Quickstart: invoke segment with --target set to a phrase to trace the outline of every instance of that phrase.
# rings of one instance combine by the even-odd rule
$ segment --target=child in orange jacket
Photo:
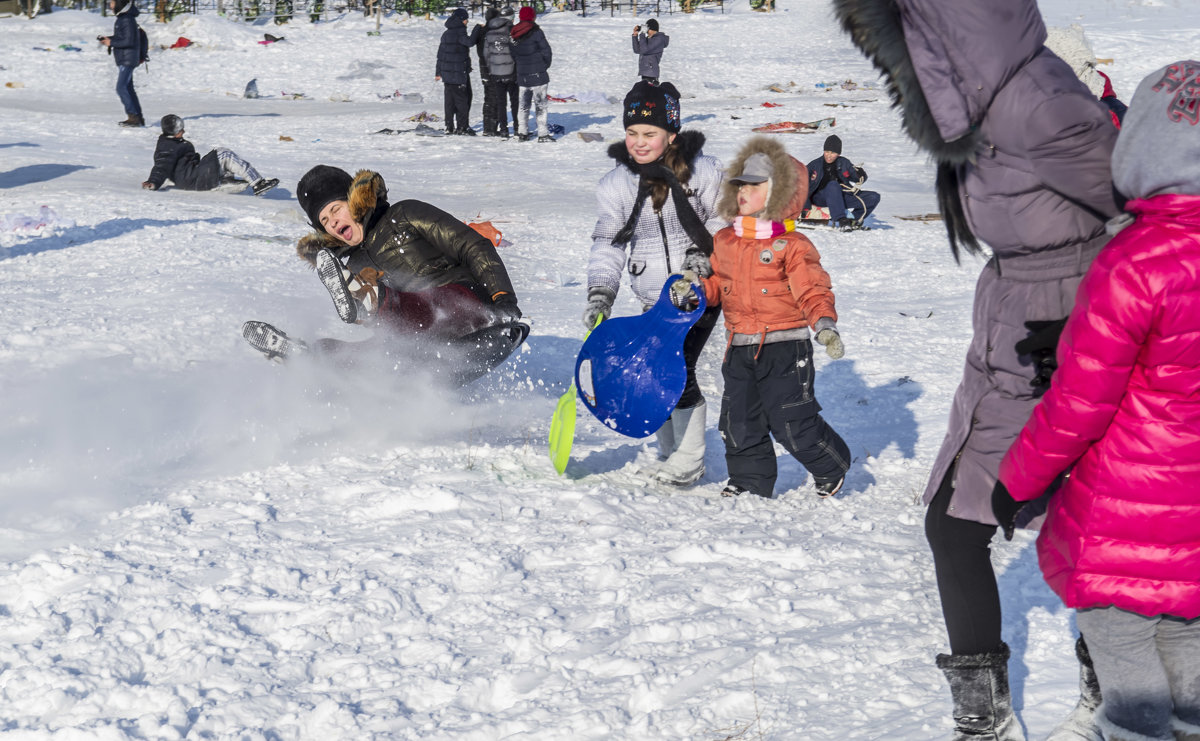
[[[721,494],[729,496],[751,493],[770,498],[778,475],[772,435],[812,473],[818,495],[829,497],[839,492],[850,463],[849,447],[819,414],[821,408],[813,392],[814,374],[810,328],[831,358],[841,358],[845,350],[836,327],[837,317],[831,283],[813,243],[793,229],[807,195],[807,168],[789,155],[777,139],[760,136],[749,140],[730,167],[716,211],[734,223],[715,234],[712,262],[713,275],[702,282],[708,304],[723,306],[728,348],[721,368],[725,384],[719,427],[725,445],[730,481]]]

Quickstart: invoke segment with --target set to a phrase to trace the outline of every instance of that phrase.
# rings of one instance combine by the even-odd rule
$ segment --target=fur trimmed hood
[[[717,205],[717,214],[728,221],[732,221],[738,217],[737,193],[739,185],[728,180],[742,173],[746,160],[754,154],[762,153],[768,156],[772,165],[768,199],[763,217],[774,222],[798,218],[808,197],[808,171],[806,165],[789,155],[781,141],[777,138],[760,135],[748,140],[726,170],[726,178],[721,187],[721,192]]]
[[[368,170],[359,170],[355,174],[346,198],[353,220],[363,225],[365,234],[373,224],[375,215],[388,207],[386,186],[381,175],[376,172]],[[328,248],[340,257],[355,248],[322,231],[314,231],[300,238],[297,244],[296,251],[299,257],[315,268],[317,252],[324,248]]]
[[[969,162],[979,141],[978,126],[995,96],[1021,67],[1040,52],[1047,33],[1034,0],[956,0],[955,4],[932,0],[833,0],[835,15],[852,40],[884,76],[889,97],[902,116],[902,126],[907,135],[938,162],[956,165]]]
[[[683,130],[676,135],[676,142],[681,154],[689,165],[689,168],[693,168],[695,158],[702,153],[702,149],[707,140],[704,134],[695,130]],[[636,172],[638,166],[629,154],[625,144],[623,140],[612,143],[608,148],[607,153],[610,158]]]

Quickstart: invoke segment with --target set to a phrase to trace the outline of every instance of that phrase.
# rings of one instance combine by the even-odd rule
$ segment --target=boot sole
[[[242,333],[245,340],[256,350],[262,353],[272,360],[285,360],[292,355],[307,348],[306,344],[302,341],[289,338],[286,334],[269,324],[258,321],[248,321],[243,324]]]
[[[318,276],[332,298],[336,310],[340,319],[347,323],[356,323],[358,316],[356,303],[343,276],[342,265],[329,249],[323,249],[317,252],[316,262]]]

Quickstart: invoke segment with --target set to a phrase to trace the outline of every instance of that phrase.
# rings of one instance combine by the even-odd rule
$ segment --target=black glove
[[[1030,336],[1016,343],[1015,348],[1018,355],[1027,355],[1032,358],[1035,368],[1035,374],[1029,383],[1032,387],[1044,391],[1049,385],[1053,373],[1057,368],[1056,348],[1067,319],[1027,321],[1023,325],[1031,332]]]
[[[607,319],[611,314],[612,306],[615,299],[615,293],[608,288],[600,287],[589,288],[588,299],[588,305],[583,314],[583,323],[589,331],[595,326],[598,320]]]
[[[496,299],[493,304],[493,310],[497,316],[501,323],[510,323],[518,321],[522,317],[522,313],[517,304],[516,298],[511,294],[505,293]]]
[[[711,265],[710,258],[697,248],[692,248],[687,250],[681,268],[685,271],[690,270],[701,279],[710,277],[713,273]]]
[[[1026,506],[1027,502],[1019,502],[1014,499],[1001,481],[997,480],[992,493],[991,504],[993,514],[1004,534],[1005,539],[1011,541],[1015,530],[1015,521],[1018,513]]]

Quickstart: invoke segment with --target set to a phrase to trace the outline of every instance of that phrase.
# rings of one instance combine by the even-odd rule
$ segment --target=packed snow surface
[[[817,0],[779,0],[776,13],[752,13],[741,0],[688,15],[662,13],[663,75],[683,91],[684,124],[708,136],[706,152],[728,162],[757,124],[834,117],[848,157],[864,166],[883,201],[867,233],[811,232],[835,285],[846,358],[817,357],[819,401],[856,456],[843,494],[819,501],[804,470],[783,452],[776,499],[723,499],[724,449],[716,428],[723,343],[718,331],[701,359],[700,378],[709,403],[707,477],[688,492],[646,486],[630,473],[655,455],[652,443],[617,436],[581,410],[573,458],[564,476],[554,474],[545,448],[552,411],[570,383],[580,340],[596,182],[612,165],[605,148],[622,137],[619,101],[637,77],[628,32],[647,15],[551,12],[538,19],[555,51],[550,87],[552,120],[566,129],[556,144],[372,132],[415,129],[419,112],[441,114],[442,92],[432,73],[443,18],[388,16],[380,26],[356,13],[279,26],[196,15],[160,25],[141,15],[153,47],[150,69],[134,75],[149,127],[121,130],[115,66],[93,38],[111,31],[112,19],[80,10],[0,20],[0,380],[0,733],[23,739],[928,739],[948,736],[950,699],[932,657],[947,650],[919,498],[943,432],[970,333],[970,301],[981,260],[952,260],[941,224],[897,218],[936,211],[930,164],[905,137],[874,72]],[[525,347],[492,376],[456,392],[437,391],[423,377],[345,373],[267,363],[240,339],[244,319],[268,320],[297,337],[365,338],[372,330],[340,324],[323,287],[292,249],[307,227],[292,193],[300,174],[319,163],[381,171],[393,197],[426,199],[465,220],[492,220],[533,333]],[[1072,616],[1041,582],[1028,532],[995,546],[1016,705],[1030,738],[1042,738],[1075,702]],[[1192,1],[1045,0],[1048,24],[1082,23],[1123,100],[1151,69],[1196,54],[1200,8]],[[282,185],[266,196],[144,190],[161,115],[179,114],[199,151],[228,146]],[[802,162],[820,155],[824,134],[780,134]],[[637,312],[626,287],[617,313]],[[241,97],[253,78],[262,98]],[[183,35],[195,45],[163,50]]]

